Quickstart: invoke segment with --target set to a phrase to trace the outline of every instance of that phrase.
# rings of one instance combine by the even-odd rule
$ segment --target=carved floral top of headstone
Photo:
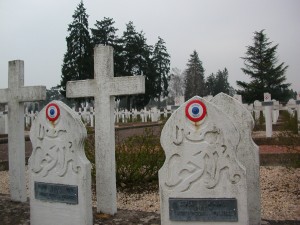
[[[186,102],[177,110],[172,115],[163,128],[161,136],[161,144],[165,152],[166,157],[165,162],[159,173],[160,192],[161,202],[161,219],[163,225],[172,224],[173,220],[177,221],[184,210],[182,221],[189,220],[191,225],[200,223],[191,221],[209,221],[200,224],[220,224],[225,221],[230,222],[238,222],[234,224],[248,224],[247,196],[246,175],[246,170],[237,157],[238,146],[241,140],[240,131],[222,109],[218,107],[214,104],[202,98],[196,96]],[[200,211],[201,205],[200,201],[207,198],[213,204],[226,204],[221,202],[216,203],[213,199],[217,198],[226,199],[236,199],[237,205],[237,209],[228,210],[228,216],[218,213],[218,209],[212,210]],[[170,200],[175,199],[176,204],[182,204],[182,199],[190,199],[198,201],[199,207],[191,209],[187,208],[181,209],[176,212],[176,208],[170,208]],[[183,200],[189,205],[191,200]],[[202,205],[203,208],[207,208],[207,205]],[[213,218],[214,213],[219,214]]]
[[[33,148],[29,162],[31,193],[31,224],[92,224],[91,178],[91,166],[84,153],[84,141],[87,135],[85,127],[76,112],[60,101],[53,101],[43,108],[34,121],[31,127],[30,136]],[[52,193],[53,190],[57,190],[56,192]],[[64,190],[69,190],[65,193],[64,194]]]

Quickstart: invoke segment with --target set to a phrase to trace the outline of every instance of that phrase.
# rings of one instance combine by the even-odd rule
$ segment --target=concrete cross
[[[10,192],[11,199],[15,201],[25,202],[27,199],[25,175],[25,151],[24,128],[24,102],[43,100],[46,99],[46,86],[32,86],[24,87],[24,61],[21,60],[9,61],[8,82],[8,89],[0,89],[0,103],[8,103],[8,122],[9,126],[8,131],[8,141],[9,163]]]
[[[94,97],[95,107],[95,151],[96,173],[97,212],[101,212],[113,215],[117,212],[116,199],[116,184],[115,161],[115,138],[114,115],[114,96],[138,94],[145,92],[145,78],[141,76],[114,77],[113,64],[113,47],[99,45],[94,48],[94,70],[95,76],[94,80],[71,81],[67,83],[66,94],[68,98],[90,97]]]

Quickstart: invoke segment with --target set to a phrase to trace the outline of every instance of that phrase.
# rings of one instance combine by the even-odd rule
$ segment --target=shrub
[[[116,146],[116,171],[117,185],[129,188],[136,185],[140,185],[151,182],[158,182],[158,171],[164,163],[164,153],[160,145],[159,138],[152,133],[151,131],[146,129],[145,133],[139,136],[130,137],[121,144]]]
[[[160,144],[159,137],[155,135],[148,129],[141,135],[130,137],[120,144],[116,145],[116,174],[117,184],[119,188],[124,188],[129,189],[133,188],[137,186],[145,185],[145,183],[152,183],[156,184],[158,181],[158,171],[163,164],[165,159],[164,153],[162,149]],[[94,182],[96,173],[95,168],[95,137],[94,133],[88,132],[88,137],[85,143],[85,152],[88,159],[92,165],[92,176]]]

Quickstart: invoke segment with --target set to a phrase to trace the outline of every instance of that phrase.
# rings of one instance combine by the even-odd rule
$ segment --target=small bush
[[[265,118],[263,114],[263,111],[260,111],[260,113],[259,118],[255,120],[255,125],[253,130],[256,131],[266,130],[265,129]]]
[[[144,185],[147,183],[152,183],[156,184],[158,181],[158,171],[162,166],[164,162],[165,158],[164,153],[162,149],[160,144],[159,137],[155,135],[151,131],[146,129],[145,133],[139,136],[134,136],[127,138],[122,144],[116,145],[116,174],[117,184],[119,188],[130,189]],[[85,143],[85,152],[88,159],[92,165],[92,176],[94,182],[95,180],[96,171],[95,168],[95,137],[94,133],[87,132],[89,133]]]
[[[130,137],[121,144],[116,146],[116,167],[117,172],[116,176],[117,180],[117,185],[121,187],[131,188],[132,186],[144,184],[158,181],[158,171],[164,163],[164,153],[161,147],[159,142],[159,138],[153,134],[153,133],[146,129],[146,131],[143,135]]]
[[[297,113],[296,111],[294,115],[292,115],[287,111],[282,111],[281,116],[282,114],[283,121],[283,125],[282,130],[287,131],[289,131],[293,133],[294,134],[298,134],[298,124],[297,117]]]

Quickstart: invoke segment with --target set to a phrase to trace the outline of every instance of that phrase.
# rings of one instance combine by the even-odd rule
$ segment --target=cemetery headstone
[[[279,116],[279,110],[280,106],[279,101],[273,100],[272,99],[273,103],[272,118],[272,122],[273,124],[277,124],[277,123]]]
[[[174,100],[175,102],[175,106],[179,106],[184,103],[184,96],[176,96]]]
[[[43,100],[46,98],[46,86],[32,86],[24,87],[24,61],[21,60],[9,61],[8,82],[8,89],[0,89],[0,103],[8,103],[8,122],[9,126],[8,131],[8,148],[9,168],[10,190],[11,200],[23,202],[27,201],[25,174],[25,150],[24,127],[24,102]]]
[[[212,98],[211,102],[220,108],[228,116],[240,132],[240,136],[241,138],[237,147],[236,155],[238,160],[244,165],[246,169],[247,191],[247,196],[249,219],[249,224],[254,225],[260,225],[261,221],[260,191],[259,178],[259,148],[254,142],[252,138],[252,131],[254,127],[254,121],[252,116],[248,110],[243,106],[239,100],[235,100],[228,95],[221,93]]]
[[[256,100],[255,100],[253,104],[254,106],[254,116],[255,120],[259,120],[260,116],[260,112],[262,109],[262,103],[260,101]]]
[[[115,162],[115,137],[114,116],[115,96],[125,95],[140,94],[145,92],[145,77],[141,76],[130,76],[114,77],[113,64],[113,48],[110,46],[97,45],[94,49],[94,67],[95,79],[93,80],[71,81],[67,83],[66,94],[68,98],[90,97],[94,97],[95,117],[95,151],[96,173],[97,212],[101,212],[112,215],[117,212],[116,201],[116,185]]]
[[[242,103],[242,96],[240,95],[235,94],[233,97],[233,98]]]
[[[161,206],[161,223],[165,225],[182,224],[187,222],[192,225],[201,224],[207,225],[210,224],[221,225],[226,223],[244,225],[249,225],[248,200],[246,168],[237,156],[238,146],[241,145],[241,132],[224,110],[215,104],[197,96],[189,100],[173,113],[163,128],[161,136],[161,143],[164,150],[166,158],[163,166],[159,172],[159,179]]]
[[[266,137],[272,137],[272,116],[273,102],[271,98],[271,94],[269,93],[264,93],[264,102],[262,102],[262,104],[264,107],[265,117],[266,133]]]
[[[30,137],[33,146],[33,150],[29,162],[30,186],[30,221],[32,225],[56,225],[60,224],[69,225],[93,225],[91,187],[91,164],[87,159],[84,152],[84,141],[87,135],[86,129],[80,118],[73,110],[63,103],[59,101],[53,101],[43,108],[31,126]]]

